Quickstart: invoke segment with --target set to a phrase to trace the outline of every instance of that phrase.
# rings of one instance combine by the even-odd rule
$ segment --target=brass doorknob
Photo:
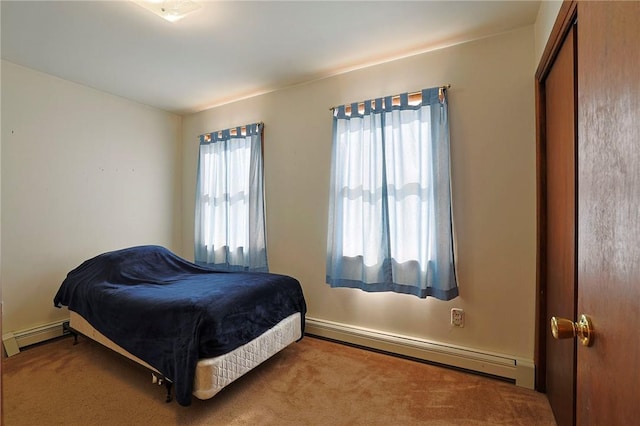
[[[574,322],[568,319],[553,317],[551,319],[551,330],[554,338],[559,339],[572,338],[577,336],[582,344],[585,346],[590,346],[593,341],[594,332],[590,318],[586,315],[582,314],[578,322]]]

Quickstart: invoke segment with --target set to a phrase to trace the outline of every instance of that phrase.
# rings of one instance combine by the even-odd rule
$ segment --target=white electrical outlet
[[[451,311],[451,324],[455,327],[460,327],[460,328],[464,327],[465,317],[463,309],[457,308],[452,308]]]

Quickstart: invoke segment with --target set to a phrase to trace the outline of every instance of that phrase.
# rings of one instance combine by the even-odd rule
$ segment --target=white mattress
[[[226,354],[216,357],[199,360],[196,369],[193,391],[193,395],[200,399],[207,399],[212,397],[226,386],[290,344],[300,339],[302,335],[300,313],[296,313],[284,319],[271,329],[244,345]],[[70,324],[71,328],[159,374],[157,370],[145,362],[125,350],[96,330],[81,316],[70,310]]]

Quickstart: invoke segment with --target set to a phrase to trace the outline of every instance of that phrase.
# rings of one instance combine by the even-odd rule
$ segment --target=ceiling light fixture
[[[195,2],[190,0],[132,0],[137,4],[170,22],[178,21],[188,14],[200,8],[201,6]]]

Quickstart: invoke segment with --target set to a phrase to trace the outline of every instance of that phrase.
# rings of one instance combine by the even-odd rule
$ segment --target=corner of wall
[[[183,115],[177,115],[176,138],[176,171],[174,185],[174,196],[176,201],[174,205],[173,236],[173,245],[176,252],[183,257],[185,252],[183,239],[182,235],[183,231],[184,199],[184,192],[182,189],[184,177],[184,164],[183,160],[184,152],[184,137],[183,133],[184,119]]]
[[[534,71],[537,66],[541,58],[552,29],[563,2],[557,0],[541,1],[534,27],[534,51],[535,55],[534,60]]]

